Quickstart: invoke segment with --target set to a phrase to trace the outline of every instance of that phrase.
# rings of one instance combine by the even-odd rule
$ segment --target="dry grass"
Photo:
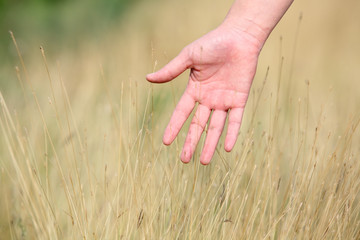
[[[23,60],[20,49],[19,66],[9,80],[18,82],[18,91],[15,95],[0,92],[0,168],[1,172],[0,227],[1,238],[8,239],[255,239],[360,239],[360,163],[358,75],[356,67],[360,62],[359,57],[345,43],[353,43],[360,35],[354,27],[345,25],[356,15],[359,4],[343,8],[335,1],[324,11],[318,11],[325,5],[308,1],[296,2],[283,21],[272,35],[263,51],[238,142],[232,153],[226,153],[220,145],[211,164],[205,168],[199,162],[199,148],[193,161],[187,165],[181,164],[179,157],[186,130],[182,132],[174,144],[169,147],[161,146],[161,136],[172,110],[186,83],[186,75],[175,82],[162,86],[152,86],[144,81],[145,74],[162,65],[178,52],[184,45],[219,24],[230,3],[205,4],[205,0],[189,1],[182,3],[173,1],[139,5],[126,19],[126,24],[102,39],[98,45],[86,44],[75,53],[62,51],[47,60],[46,48]],[[348,12],[335,22],[335,16],[340,10]],[[335,40],[339,28],[346,36]],[[191,22],[200,12],[204,16],[195,22]],[[300,11],[305,16],[298,27]]]

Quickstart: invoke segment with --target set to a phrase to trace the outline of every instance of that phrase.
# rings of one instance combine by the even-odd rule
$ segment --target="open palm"
[[[201,164],[208,164],[214,153],[226,121],[227,113],[229,112],[228,126],[225,144],[225,151],[231,151],[237,139],[244,109],[256,68],[258,56],[261,48],[259,43],[251,36],[244,33],[236,33],[220,27],[192,43],[183,49],[179,55],[159,71],[152,74],[147,75],[147,80],[154,83],[162,83],[167,82],[175,78],[187,69],[191,69],[188,85],[176,108],[166,129],[163,139],[164,144],[168,145],[172,143],[186,120],[194,108],[197,101],[199,104],[192,120],[181,155],[181,160],[186,163],[190,161],[212,111],[210,123],[208,129],[204,147],[200,158]]]

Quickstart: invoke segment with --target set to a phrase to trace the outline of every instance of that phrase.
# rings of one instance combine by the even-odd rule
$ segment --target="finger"
[[[182,73],[188,68],[190,67],[191,63],[188,53],[186,49],[185,49],[180,52],[181,53],[161,69],[158,71],[154,73],[148,74],[146,77],[147,80],[154,83],[162,83],[170,81],[178,76]]]
[[[230,110],[229,117],[227,133],[225,141],[225,150],[228,152],[230,152],[233,148],[235,144],[238,137],[238,134],[242,120],[243,113],[244,109],[242,108],[235,108]]]
[[[185,92],[181,98],[174,111],[171,118],[169,123],[165,131],[163,138],[163,143],[166,145],[170,145],[173,141],[179,132],[186,120],[189,116],[193,109],[195,105],[195,101],[190,95]]]
[[[214,153],[220,137],[222,133],[225,124],[227,113],[226,111],[220,110],[215,110],[212,115],[208,129],[204,147],[200,158],[200,162],[205,165],[209,164]]]
[[[186,138],[185,142],[181,156],[181,160],[185,163],[189,162],[190,161],[195,150],[198,142],[202,134],[210,115],[211,111],[209,108],[203,105],[199,105],[194,117],[193,118],[189,128],[188,134]]]

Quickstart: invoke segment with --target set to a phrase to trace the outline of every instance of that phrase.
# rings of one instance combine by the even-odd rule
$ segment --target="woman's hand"
[[[154,73],[147,75],[147,80],[154,83],[162,83],[167,82],[175,78],[187,69],[190,69],[189,81],[186,89],[177,106],[165,131],[163,139],[164,144],[170,145],[176,137],[184,123],[189,116],[195,106],[196,101],[199,103],[195,114],[192,120],[181,155],[181,159],[184,163],[188,163],[191,159],[200,138],[212,112],[210,123],[208,127],[207,134],[200,160],[202,164],[208,164],[211,160],[225,125],[227,115],[229,112],[228,127],[225,142],[225,151],[231,151],[237,139],[245,105],[247,101],[249,92],[256,69],[258,57],[262,44],[253,36],[241,31],[236,32],[221,25],[221,26],[184,48],[178,56],[160,70]]]

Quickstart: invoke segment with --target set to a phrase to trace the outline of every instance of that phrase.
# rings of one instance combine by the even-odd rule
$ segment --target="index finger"
[[[193,109],[195,105],[195,101],[192,96],[190,96],[186,91],[181,98],[175,109],[173,113],[170,121],[165,131],[163,138],[163,143],[166,145],[170,145],[176,137],[186,120],[189,116]]]

